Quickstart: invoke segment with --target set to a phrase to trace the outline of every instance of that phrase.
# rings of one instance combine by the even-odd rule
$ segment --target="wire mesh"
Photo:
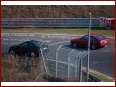
[[[77,71],[77,66],[75,66],[77,62],[75,62],[76,60],[76,56],[80,53],[78,51],[66,46],[61,46],[61,49],[60,47],[52,46],[50,49],[50,50],[47,56],[47,64],[50,74],[52,74],[53,75],[61,78],[61,77],[76,78],[75,75],[76,77]]]

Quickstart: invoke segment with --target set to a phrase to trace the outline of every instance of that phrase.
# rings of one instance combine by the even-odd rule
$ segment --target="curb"
[[[115,78],[113,78],[109,76],[104,74],[91,69],[89,69],[89,71],[97,74],[105,77],[108,79],[113,80],[115,83]],[[82,69],[86,70],[86,68],[84,66]]]
[[[101,79],[97,78],[92,75],[89,74],[89,78],[87,82],[103,82]],[[85,77],[87,76],[87,73],[84,71],[82,71]]]

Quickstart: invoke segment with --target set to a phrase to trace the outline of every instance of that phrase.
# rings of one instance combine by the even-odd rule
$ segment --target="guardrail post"
[[[61,44],[56,50],[56,79],[57,77],[58,72],[57,74],[58,65],[58,61],[57,63],[58,59],[58,51],[62,46]]]

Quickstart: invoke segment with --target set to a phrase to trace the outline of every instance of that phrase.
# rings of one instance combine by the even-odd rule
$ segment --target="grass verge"
[[[62,78],[55,78],[55,76],[49,74],[48,78],[47,76],[44,69],[43,64],[42,62],[38,61],[37,61],[33,64],[37,64],[38,65],[34,65],[33,68],[31,67],[30,66],[32,62],[31,60],[27,62],[29,62],[28,64],[30,65],[26,65],[26,59],[19,59],[19,57],[9,56],[11,55],[7,55],[3,58],[2,59],[2,82],[77,82],[77,79],[72,79],[68,80],[67,77],[63,76],[60,77]],[[104,82],[113,82],[113,80],[107,78],[101,75],[99,75],[90,71],[90,73],[89,74],[95,77],[100,79]],[[82,82],[86,82],[86,79],[83,73],[82,78]],[[85,72],[85,68],[83,71]]]
[[[19,29],[2,29],[2,33],[37,33],[38,34],[42,33],[45,34],[43,33],[54,34],[73,34],[71,35],[76,34],[87,34],[88,32],[88,28],[21,28]],[[114,37],[115,31],[116,30],[109,30],[97,28],[92,28],[91,31],[91,33],[95,33],[100,34],[106,36]]]
[[[106,78],[104,76],[96,74],[97,73],[90,72],[90,76],[91,75],[102,80],[104,82],[113,82],[113,80]]]
[[[20,59],[18,58],[20,57],[17,57],[9,55],[4,55],[6,56],[2,57],[2,82],[33,82],[41,73],[45,73],[43,71],[43,67],[39,67],[39,65],[31,67],[31,61],[28,61],[29,64],[27,66],[26,62],[26,58]],[[36,79],[39,81],[46,82],[46,80],[41,77],[44,75],[41,75],[40,78]],[[38,63],[38,62],[37,60],[37,64],[39,64],[40,64],[40,62]]]
[[[104,82],[115,82],[113,80],[109,79],[102,75],[97,74],[93,72],[89,71],[89,75],[91,75],[102,80]],[[85,72],[86,72],[84,68],[83,70]]]
[[[49,69],[47,74],[46,75],[45,70],[42,60],[41,62],[41,59],[33,61],[31,59],[29,60],[26,59],[26,57],[21,58],[17,56],[6,55],[5,54],[3,58],[2,56],[2,82],[68,82],[68,81],[72,82],[76,82],[78,80],[76,79],[69,79],[69,81],[67,77],[63,75],[63,76],[57,78],[52,74],[49,73]]]

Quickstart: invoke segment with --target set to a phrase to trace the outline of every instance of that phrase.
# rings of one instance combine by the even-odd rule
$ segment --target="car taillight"
[[[102,40],[100,42],[102,45],[104,41]]]
[[[102,41],[99,43],[104,44],[108,43],[108,40],[100,40]]]

